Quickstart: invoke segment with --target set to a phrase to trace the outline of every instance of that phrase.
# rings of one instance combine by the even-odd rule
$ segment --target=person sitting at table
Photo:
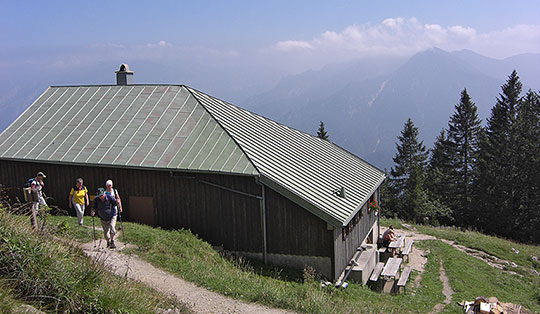
[[[397,236],[394,230],[394,226],[392,225],[390,225],[388,229],[383,233],[383,247],[388,247],[390,243],[390,242],[395,241],[397,240]]]

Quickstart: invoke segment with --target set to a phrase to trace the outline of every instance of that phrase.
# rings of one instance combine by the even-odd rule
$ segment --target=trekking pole
[[[92,219],[93,231],[93,246],[95,250],[96,247],[96,235],[95,230],[94,215],[92,215]]]
[[[120,211],[119,213],[120,227],[122,231],[122,239],[124,243],[124,247],[126,245],[125,236],[125,232],[123,226],[122,219]]]

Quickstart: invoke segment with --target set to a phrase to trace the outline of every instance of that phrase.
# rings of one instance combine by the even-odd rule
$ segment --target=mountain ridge
[[[509,61],[488,58],[469,51],[449,52],[436,48],[432,48],[414,55],[401,65],[385,74],[369,76],[365,74],[342,85],[340,89],[318,94],[297,93],[294,97],[284,97],[278,89],[274,89],[263,97],[253,97],[244,105],[249,109],[280,122],[310,133],[315,132],[319,121],[324,121],[331,140],[381,168],[388,168],[392,166],[391,158],[395,153],[395,142],[407,118],[411,117],[420,131],[420,135],[429,148],[442,128],[446,127],[449,118],[459,100],[460,91],[466,88],[479,109],[479,117],[484,120],[489,116],[491,108],[495,103],[502,84],[511,71],[497,77],[492,76],[509,68]],[[528,58],[540,61],[540,54],[529,54]],[[311,76],[324,77],[324,73],[309,72]],[[477,58],[485,63],[478,66],[472,66]],[[492,63],[499,64],[494,71],[489,72],[485,68],[494,68]],[[342,77],[354,77],[354,69]],[[287,91],[294,90],[295,86],[288,86]],[[521,68],[523,62],[516,62]],[[472,61],[467,59],[467,55],[471,56]],[[290,77],[288,82],[295,82]],[[522,80],[525,86],[529,83]],[[310,83],[303,81],[304,86]],[[304,75],[297,78],[305,79]]]

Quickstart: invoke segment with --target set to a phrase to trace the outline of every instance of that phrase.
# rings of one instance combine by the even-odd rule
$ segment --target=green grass
[[[458,244],[471,248],[479,250],[502,259],[512,261],[521,266],[533,269],[540,271],[540,263],[533,260],[533,256],[540,258],[540,246],[517,243],[504,239],[487,235],[474,231],[462,231],[456,228],[448,227],[434,227],[410,224],[417,228],[418,232],[434,236],[438,238],[454,241]],[[380,224],[388,225],[393,224],[398,228],[403,228],[402,222],[394,219],[382,219]],[[515,253],[512,248],[519,250],[519,254]]]
[[[9,288],[9,282],[5,280],[1,280],[0,283],[0,313],[11,313],[13,310],[21,305],[21,302],[16,298],[15,294],[11,288]]]
[[[531,276],[520,277],[494,268],[484,262],[477,259],[457,250],[451,246],[440,241],[430,240],[425,242],[429,247],[432,254],[442,259],[445,270],[451,286],[454,291],[453,300],[459,302],[463,300],[468,300],[470,301],[479,296],[496,296],[501,302],[509,302],[523,305],[530,310],[536,313],[540,312],[539,286],[538,279]],[[462,313],[460,311],[455,310],[456,306],[448,307],[446,313]]]
[[[124,223],[127,241],[139,247],[130,251],[156,266],[218,293],[242,300],[309,313],[429,313],[434,305],[443,301],[442,284],[439,279],[439,265],[442,260],[452,287],[456,292],[450,305],[446,306],[444,313],[462,313],[455,301],[472,300],[479,295],[496,296],[502,301],[522,304],[534,312],[540,312],[540,285],[530,277],[519,277],[491,267],[482,261],[471,257],[440,241],[419,241],[414,245],[430,251],[420,287],[413,289],[408,285],[406,295],[387,295],[377,293],[362,285],[350,284],[347,289],[321,288],[318,282],[310,280],[303,281],[302,273],[264,266],[259,263],[239,258],[225,257],[219,254],[207,243],[199,239],[187,230],[170,231],[132,223]],[[519,244],[473,232],[465,232],[451,229],[433,228],[414,225],[420,232],[455,241],[463,245],[471,246],[497,256],[511,260],[519,264],[531,265],[521,254],[537,254],[538,247]],[[66,236],[85,242],[92,241],[91,218],[85,218],[86,227],[78,226],[74,217],[50,217],[51,225],[62,225]],[[392,223],[400,229],[403,223],[394,220],[384,220],[384,224]],[[521,250],[520,254],[513,253],[511,247]],[[413,273],[409,283],[419,274]],[[97,232],[97,237],[102,237],[102,232]]]
[[[408,291],[408,295],[395,296],[379,294],[362,285],[352,284],[345,290],[332,287],[321,288],[318,281],[304,281],[301,272],[264,266],[257,262],[236,258],[225,257],[219,254],[207,243],[199,239],[187,230],[168,231],[132,223],[124,223],[127,241],[137,245],[139,249],[132,249],[125,253],[133,253],[156,266],[218,293],[247,301],[309,313],[330,313],[334,312],[351,313],[406,313],[429,312],[435,304],[442,300],[441,284],[438,278],[438,264],[429,264],[423,276],[424,285],[416,291]],[[51,217],[49,220],[52,225],[67,225],[66,236],[83,241],[92,241],[91,229],[77,225],[74,217]],[[91,220],[85,217],[85,225],[91,226]],[[102,237],[102,233],[98,231],[98,237]]]
[[[141,284],[112,275],[100,264],[94,262],[83,254],[81,250],[70,245],[63,241],[57,241],[52,235],[40,234],[31,231],[28,217],[15,216],[0,210],[0,279],[4,282],[9,282],[10,289],[5,288],[0,292],[8,307],[12,307],[18,303],[30,303],[45,311],[67,313],[151,313],[160,308],[165,309],[176,307],[187,312],[186,307],[167,297],[152,290]],[[0,308],[5,313],[7,308]]]

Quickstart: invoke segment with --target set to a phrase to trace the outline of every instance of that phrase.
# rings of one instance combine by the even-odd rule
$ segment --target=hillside
[[[131,223],[124,223],[125,239],[136,247],[123,250],[124,254],[134,254],[154,266],[207,289],[239,300],[258,303],[273,307],[309,313],[351,312],[358,313],[430,313],[437,304],[444,304],[443,284],[440,280],[440,266],[444,267],[450,287],[455,293],[450,297],[451,303],[444,308],[444,313],[462,313],[456,302],[471,300],[481,295],[498,297],[501,301],[522,305],[534,312],[540,312],[540,278],[536,272],[540,270],[540,265],[532,256],[540,257],[540,247],[520,244],[474,232],[465,232],[449,228],[444,229],[413,225],[408,229],[400,221],[385,221],[386,225],[392,223],[405,232],[416,233],[415,252],[425,258],[422,272],[415,271],[409,281],[405,295],[389,295],[376,293],[365,286],[352,283],[345,289],[337,289],[331,286],[321,288],[316,275],[307,270],[303,273],[285,269],[266,267],[256,262],[234,257],[212,247],[186,230],[168,231]],[[92,243],[91,219],[85,221],[86,227],[78,227],[74,217],[57,216],[50,219],[51,224],[63,224],[67,226],[68,234],[79,241]],[[501,268],[494,267],[485,261],[499,259],[505,266]],[[473,251],[486,253],[485,260],[473,255]],[[460,247],[468,248],[461,251]]]
[[[100,262],[94,262],[83,254],[66,236],[66,224],[51,225],[42,233],[32,232],[27,217],[9,214],[0,205],[0,313],[19,313],[32,307],[48,313],[160,313],[175,308],[178,313],[190,312],[186,306],[139,283],[111,275]]]

